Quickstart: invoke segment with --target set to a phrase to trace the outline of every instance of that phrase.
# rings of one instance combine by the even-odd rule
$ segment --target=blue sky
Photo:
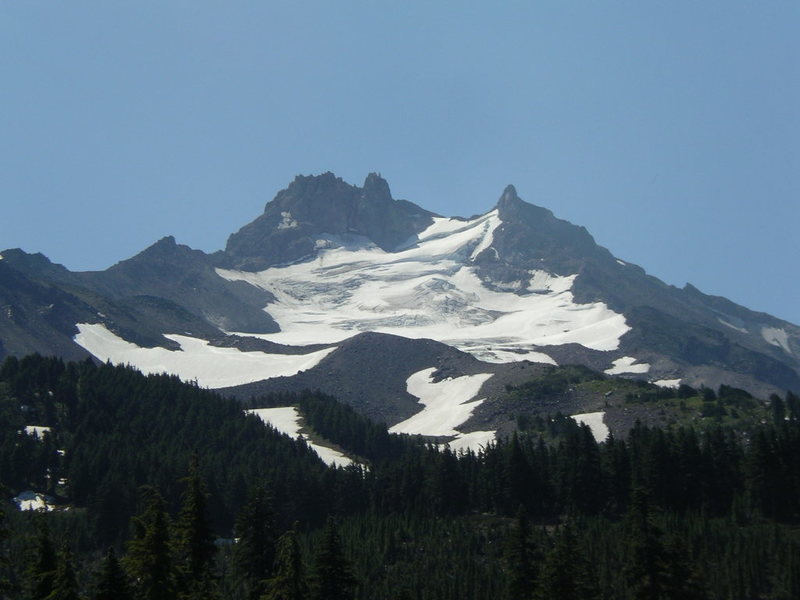
[[[599,243],[671,284],[693,283],[702,290],[799,323],[800,119],[800,2],[504,2],[500,7],[478,2],[321,2],[110,0],[57,2],[0,0],[0,246],[41,252],[74,270],[103,269],[140,251],[164,235],[208,252],[222,248],[228,235],[257,216],[267,202],[296,175],[330,171],[358,185],[371,170],[383,173],[395,195],[442,214],[467,216],[491,209],[507,183],[514,183],[521,197],[588,229]]]

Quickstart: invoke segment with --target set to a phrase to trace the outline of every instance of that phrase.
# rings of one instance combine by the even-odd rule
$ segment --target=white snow
[[[306,434],[302,433],[300,424],[301,416],[296,407],[286,407],[266,408],[245,410],[246,413],[256,415],[265,423],[270,425],[279,431],[293,438],[302,438],[316,454],[329,466],[340,466],[344,467],[353,464],[353,461],[340,452],[328,447],[312,442]]]
[[[764,327],[761,332],[764,339],[770,344],[781,348],[789,354],[793,354],[789,345],[788,334],[785,329],[782,329],[770,327]]]
[[[281,212],[282,221],[278,225],[278,229],[298,228],[298,222],[292,218],[291,212],[287,211]]]
[[[502,224],[496,211],[492,211],[491,216],[484,222],[483,227],[484,234],[482,238],[471,254],[470,259],[473,260],[477,258],[482,252],[491,246],[494,240],[494,230]]]
[[[635,357],[624,356],[613,361],[613,366],[610,368],[605,370],[604,373],[611,375],[623,374],[627,373],[636,374],[647,373],[650,368],[650,364],[646,363],[635,364],[638,359],[634,358]]]
[[[609,429],[603,421],[605,412],[601,411],[600,412],[586,413],[573,415],[570,417],[579,423],[585,424],[590,428],[595,440],[599,443],[605,441],[609,433]]]
[[[23,491],[11,500],[17,505],[18,509],[22,511],[34,511],[39,510],[51,512],[55,507],[53,504],[54,500],[50,497],[44,494],[31,491]]]
[[[676,379],[665,379],[659,380],[652,382],[656,386],[664,388],[671,388],[676,389],[680,386],[681,380],[680,378]]]
[[[460,433],[453,440],[441,446],[448,446],[455,453],[465,452],[469,450],[476,452],[487,447],[490,444],[495,441],[495,430],[490,431],[475,431],[467,433]]]
[[[623,266],[627,266],[627,263],[619,259],[616,259],[616,261],[619,265]]]
[[[431,379],[436,369],[432,367],[412,374],[407,380],[407,389],[408,393],[419,398],[424,410],[393,426],[388,430],[392,433],[416,434],[434,436],[456,436],[461,434],[455,428],[470,418],[474,409],[482,403],[484,399],[472,401],[483,385],[493,374],[470,375],[454,378],[449,378],[436,382]]]
[[[740,332],[743,333],[749,333],[747,329],[740,327],[737,326],[719,317],[718,316],[718,321],[723,325],[730,328]]]
[[[29,425],[24,427],[24,432],[28,435],[35,437],[39,439],[43,439],[45,433],[51,431],[51,428],[48,426],[43,426]]]
[[[258,351],[244,352],[237,349],[211,346],[207,341],[183,335],[170,334],[163,336],[180,344],[180,350],[175,351],[162,348],[142,348],[117,336],[102,324],[89,324],[81,323],[77,325],[79,332],[74,338],[77,343],[99,359],[117,364],[131,364],[146,374],[167,373],[177,375],[186,381],[196,380],[199,385],[210,388],[222,388],[280,376],[289,376],[314,367],[336,347],[298,355],[270,354]]]
[[[571,289],[577,275],[559,276],[532,270],[530,284],[518,293],[491,291],[479,278],[471,261],[491,245],[495,229],[502,225],[496,210],[470,221],[438,218],[410,244],[396,252],[385,252],[364,238],[327,236],[317,244],[321,249],[313,260],[275,267],[257,273],[217,269],[219,276],[232,281],[244,281],[272,293],[277,300],[264,308],[280,324],[281,332],[256,336],[283,344],[335,343],[363,331],[374,331],[412,338],[428,338],[444,342],[489,362],[531,361],[556,363],[542,351],[542,346],[576,343],[601,351],[618,349],[620,337],[629,330],[623,315],[613,312],[604,303],[576,304]]]

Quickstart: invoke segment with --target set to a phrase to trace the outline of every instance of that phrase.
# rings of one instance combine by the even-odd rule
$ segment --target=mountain
[[[620,260],[595,242],[587,230],[555,217],[549,210],[522,201],[514,187],[508,185],[491,211],[471,218],[444,218],[405,200],[393,199],[387,182],[373,172],[359,188],[329,173],[317,176],[299,176],[266,205],[263,214],[230,236],[225,249],[210,255],[164,238],[134,257],[101,272],[74,273],[42,256],[15,249],[3,251],[0,263],[0,353],[18,355],[34,351],[73,358],[91,355],[102,361],[133,364],[146,372],[168,371],[207,387],[222,388],[244,397],[260,392],[316,388],[341,398],[360,411],[397,429],[431,432],[430,418],[449,422],[439,433],[458,439],[468,421],[502,429],[503,390],[547,365],[582,364],[607,374],[648,380],[662,386],[737,386],[765,399],[771,393],[800,388],[800,327],[704,293],[691,286],[679,289],[648,275],[641,267]]]

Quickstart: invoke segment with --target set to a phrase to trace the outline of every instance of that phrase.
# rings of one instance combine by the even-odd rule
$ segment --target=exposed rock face
[[[299,176],[267,205],[262,215],[230,237],[220,262],[222,266],[247,270],[260,270],[273,265],[295,261],[314,254],[318,235],[324,234],[364,236],[383,249],[390,251],[430,225],[434,214],[409,202],[392,199],[388,183],[377,174],[370,174],[361,188],[346,183],[330,173],[317,176]]]

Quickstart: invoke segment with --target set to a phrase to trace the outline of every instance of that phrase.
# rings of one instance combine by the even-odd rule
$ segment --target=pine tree
[[[570,525],[562,526],[557,534],[554,546],[547,555],[543,564],[535,596],[539,600],[590,600],[598,595],[588,564],[578,546],[574,531]]]
[[[667,562],[665,592],[665,597],[670,599],[689,600],[708,600],[708,594],[707,587],[700,571],[693,566],[688,548],[680,538],[673,536],[664,544],[665,554]]]
[[[73,563],[72,553],[68,545],[65,543],[58,555],[58,562],[53,583],[53,591],[45,598],[48,600],[81,600],[75,571]]]
[[[251,489],[250,497],[238,516],[234,532],[237,542],[234,548],[234,567],[245,593],[245,597],[251,600],[257,600],[264,592],[264,581],[271,577],[275,554],[275,529],[274,518],[268,493],[262,485]]]
[[[631,508],[628,517],[628,556],[623,571],[633,600],[657,600],[664,597],[666,592],[668,575],[665,549],[661,540],[662,533],[651,521],[646,493],[640,488],[635,488],[632,495]]]
[[[133,536],[128,545],[128,552],[124,560],[125,567],[134,584],[136,595],[141,600],[175,600],[175,577],[170,542],[168,517],[166,513],[164,500],[153,487],[144,488],[144,494],[147,504],[144,512],[141,516],[133,518],[132,523]]]
[[[315,558],[311,589],[311,600],[352,600],[357,581],[353,574],[351,565],[342,552],[341,544],[334,517],[329,517],[326,523],[321,543]]]
[[[506,556],[509,571],[508,586],[508,596],[510,600],[527,600],[532,598],[538,576],[539,558],[535,547],[530,540],[530,529],[524,508],[520,505],[516,519],[516,523],[511,535]]]
[[[304,565],[295,530],[293,529],[283,534],[277,542],[276,555],[276,576],[267,583],[268,590],[261,600],[304,600],[308,593]]]
[[[45,600],[53,591],[57,565],[57,555],[53,545],[47,520],[45,515],[36,515],[36,531],[35,547],[26,574],[27,591],[26,598],[30,600]]]
[[[127,578],[117,558],[113,547],[109,547],[99,573],[93,600],[131,600],[132,598]]]
[[[9,535],[9,531],[6,523],[5,500],[8,496],[7,489],[0,483],[0,599],[6,600],[11,589],[11,583],[7,575],[8,565],[8,553],[6,545]]]
[[[198,461],[196,452],[191,459],[188,477],[184,479],[185,487],[182,507],[175,527],[177,552],[181,570],[185,580],[184,587],[188,589],[203,587],[214,579],[211,572],[216,549],[206,511],[206,489],[198,471]]]

